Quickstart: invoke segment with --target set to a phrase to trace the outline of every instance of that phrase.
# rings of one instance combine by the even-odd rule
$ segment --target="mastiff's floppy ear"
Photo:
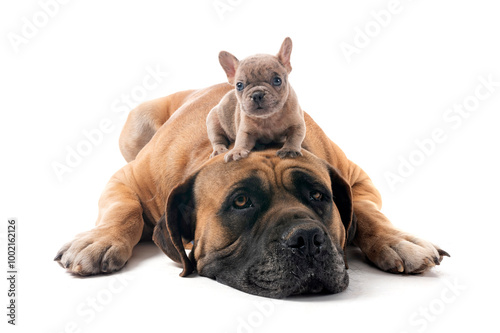
[[[345,243],[344,244],[344,248],[346,247],[348,242],[352,241],[354,237],[356,231],[356,227],[355,218],[353,214],[353,210],[352,195],[351,187],[345,179],[341,175],[339,171],[332,166],[328,164],[331,182],[331,188],[333,196],[333,199],[337,208],[339,211],[346,235]]]
[[[158,247],[170,258],[175,262],[182,263],[183,269],[179,276],[184,277],[192,273],[195,269],[195,265],[188,257],[185,250],[183,240],[187,242],[193,240],[195,227],[195,211],[193,193],[193,185],[197,174],[195,174],[173,189],[168,196],[165,213],[155,226],[153,234],[153,240]]]

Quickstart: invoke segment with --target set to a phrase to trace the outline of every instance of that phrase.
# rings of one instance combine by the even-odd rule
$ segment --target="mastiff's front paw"
[[[66,244],[60,249],[54,260],[58,262],[61,266],[69,271],[69,272],[83,276],[92,275],[102,273],[110,273],[121,269],[132,255],[132,248],[123,241],[116,239],[105,230],[96,228],[90,231],[77,235],[73,241]]]
[[[451,257],[447,252],[429,242],[425,241],[406,233],[397,233],[393,235],[385,235],[375,240],[371,246],[364,251],[369,260],[381,269],[388,272],[397,273],[414,274],[423,273],[441,262],[444,256]]]

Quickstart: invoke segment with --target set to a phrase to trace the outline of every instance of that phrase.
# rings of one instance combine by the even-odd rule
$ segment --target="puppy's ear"
[[[195,211],[193,195],[193,186],[196,175],[190,177],[183,183],[175,187],[170,193],[168,197],[165,213],[155,226],[153,234],[153,240],[158,247],[170,258],[174,261],[183,264],[183,270],[179,275],[184,277],[192,273],[195,269],[195,264],[187,257],[183,241],[188,242],[194,239],[195,221]]]
[[[221,51],[219,54],[219,61],[227,76],[229,84],[234,84],[234,78],[239,64],[239,60],[233,55],[230,53],[225,51]]]
[[[351,186],[347,182],[341,175],[339,171],[329,164],[328,166],[331,182],[331,188],[333,196],[333,199],[337,208],[339,211],[341,218],[345,230],[346,236],[344,247],[346,246],[349,240],[353,238],[356,230],[356,226],[353,222],[353,210],[352,195]]]
[[[283,42],[279,51],[277,55],[277,57],[281,64],[286,68],[288,73],[290,73],[292,69],[290,61],[291,54],[292,48],[292,41],[288,36]]]

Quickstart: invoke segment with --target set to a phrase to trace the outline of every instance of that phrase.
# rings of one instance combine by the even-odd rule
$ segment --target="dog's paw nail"
[[[451,257],[447,252],[441,249],[438,249],[438,253],[440,256],[444,256]]]
[[[436,265],[434,259],[429,258],[425,258],[424,260],[424,264],[428,267],[432,267]]]
[[[398,260],[397,262],[396,260],[396,269],[399,273],[403,273],[404,271],[404,266],[402,262]]]
[[[77,274],[81,274],[83,269],[83,267],[79,264],[73,269],[73,273]]]
[[[60,261],[62,257],[63,254],[62,253],[58,253],[54,259],[52,260],[56,261]]]
[[[63,265],[63,267],[67,269],[68,267],[69,269],[70,264],[69,260],[67,263],[66,261]]]
[[[105,273],[109,271],[108,270],[109,266],[107,262],[104,262],[103,264],[102,262],[101,271]]]

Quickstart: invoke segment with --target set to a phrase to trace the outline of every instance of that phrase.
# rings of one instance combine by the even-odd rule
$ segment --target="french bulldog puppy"
[[[281,158],[301,156],[301,146],[305,136],[306,130],[303,111],[298,102],[297,97],[288,80],[288,76],[292,69],[290,62],[290,57],[292,49],[292,42],[290,38],[286,38],[276,56],[265,54],[259,54],[245,58],[241,61],[228,52],[221,51],[219,55],[219,61],[227,76],[228,82],[236,88],[228,92],[210,112],[207,118],[207,132],[213,148],[210,158],[226,152],[224,158],[226,162],[246,158],[256,144],[283,143],[282,148],[277,151],[277,155]],[[234,141],[234,147],[228,152],[228,146]]]

